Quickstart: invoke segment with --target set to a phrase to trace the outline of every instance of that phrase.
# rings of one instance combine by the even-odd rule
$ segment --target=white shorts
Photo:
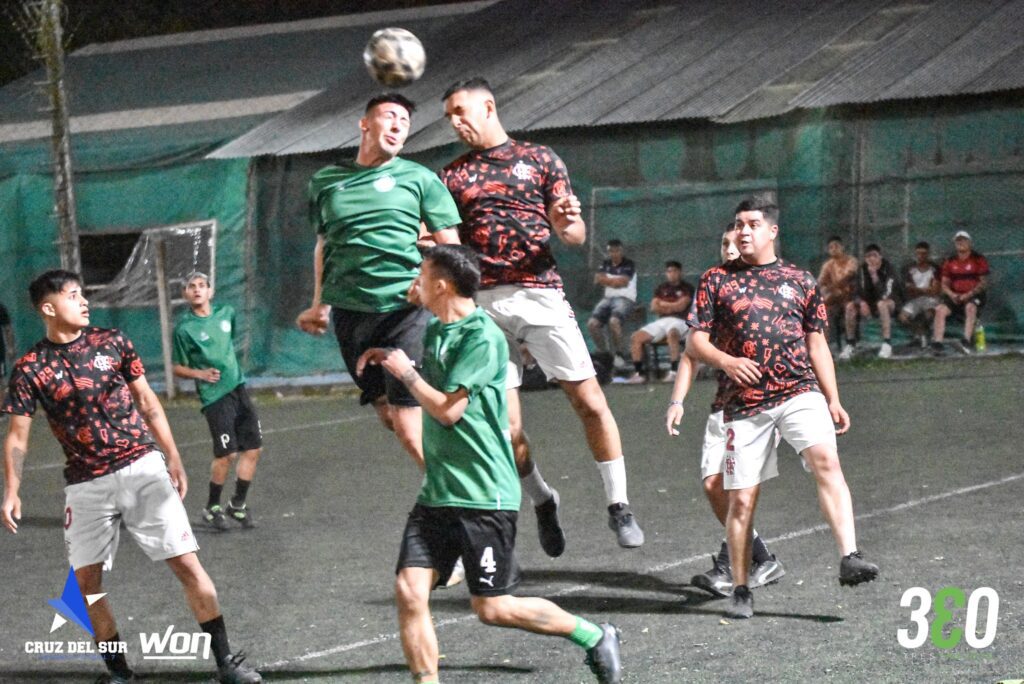
[[[824,397],[821,393],[812,391],[803,393],[786,401],[782,404],[752,416],[725,423],[726,454],[723,481],[723,489],[746,489],[777,475],[775,447],[776,443],[775,430],[800,455],[807,448],[824,443],[836,449],[835,428]]]
[[[922,296],[913,299],[905,303],[901,310],[908,317],[913,318],[927,312],[935,309],[941,302],[940,297],[930,296]]]
[[[640,330],[650,335],[653,343],[660,343],[667,338],[669,331],[676,330],[679,334],[681,340],[685,340],[690,330],[683,319],[672,316],[665,316],[654,321],[642,327]]]
[[[509,390],[521,386],[523,363],[519,347],[523,343],[549,380],[581,381],[596,376],[590,354],[571,307],[561,290],[552,288],[528,288],[511,285],[506,285],[477,292],[477,302],[503,331],[508,342],[510,356],[506,385]]]
[[[701,470],[701,479],[703,480],[710,476],[722,473],[725,465],[726,451],[726,430],[724,420],[724,412],[720,410],[709,414],[706,425],[702,449]],[[777,476],[777,447],[781,438],[776,429],[772,443],[772,450],[765,467],[766,473],[764,480],[770,479]]]
[[[66,486],[65,530],[64,534],[70,565],[76,569],[102,562],[105,570],[110,570],[118,547],[120,524],[123,520],[128,531],[151,560],[164,560],[199,550],[185,510],[177,492],[171,484],[162,452],[153,451],[125,467],[95,479]]]

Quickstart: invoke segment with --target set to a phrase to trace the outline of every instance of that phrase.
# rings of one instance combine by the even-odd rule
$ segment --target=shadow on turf
[[[53,529],[62,528],[64,523],[63,517],[27,516],[17,520],[19,527],[46,529]]]
[[[355,668],[335,668],[319,670],[294,669],[280,670],[260,670],[269,679],[290,678],[305,680],[325,679],[331,681],[341,678],[362,677],[367,675],[397,673],[404,674],[409,671],[404,663],[395,663]],[[76,671],[46,672],[23,670],[0,670],[0,682],[50,682],[64,684],[71,681],[93,682],[103,672],[102,668]],[[213,672],[184,672],[179,671],[153,671],[137,672],[133,681],[146,682],[210,682]],[[457,672],[479,672],[483,674],[519,674],[526,675],[534,672],[534,668],[505,665],[463,665],[461,666],[442,666],[441,671]]]

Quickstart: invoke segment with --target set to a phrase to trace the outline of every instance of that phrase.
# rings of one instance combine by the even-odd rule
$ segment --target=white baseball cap
[[[967,231],[963,230],[958,230],[955,234],[953,239],[955,240],[963,238],[969,241],[973,241],[970,235]]]

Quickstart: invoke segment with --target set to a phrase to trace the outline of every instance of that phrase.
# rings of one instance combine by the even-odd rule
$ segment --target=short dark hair
[[[723,232],[729,232],[736,229],[736,225],[735,218],[734,220],[729,222],[726,226]]]
[[[414,102],[399,93],[391,92],[385,92],[372,97],[367,103],[364,113],[368,113],[374,107],[380,104],[387,103],[395,103],[405,108],[408,112],[411,119],[416,106]]]
[[[669,260],[665,262],[665,268],[676,268],[682,271],[682,266],[680,262],[675,260]]]
[[[445,244],[432,247],[425,251],[423,258],[444,273],[445,279],[451,282],[460,296],[471,298],[476,294],[480,284],[480,272],[479,257],[475,251],[464,245]]]
[[[915,246],[915,249],[923,249],[930,250],[930,244],[926,241],[921,240],[923,241],[919,241]]]
[[[837,242],[841,244],[844,242],[841,236],[837,235],[833,235],[828,238],[827,243],[828,244],[830,244],[834,242]]]
[[[616,238],[612,238],[607,241],[607,247],[622,247],[623,245],[622,241]]]
[[[882,253],[881,247],[875,243],[869,243],[864,249],[864,253],[866,254],[870,252],[876,252],[880,254]]]
[[[79,274],[61,269],[53,269],[45,272],[35,278],[29,285],[29,295],[33,308],[37,309],[48,295],[60,293],[68,283],[75,283],[81,285],[82,280]]]
[[[747,197],[740,201],[735,210],[735,214],[747,211],[760,211],[766,219],[773,223],[777,223],[779,219],[779,208],[773,193],[759,193]]]
[[[446,101],[450,96],[457,92],[465,90],[481,90],[485,91],[493,96],[493,91],[488,81],[482,77],[474,77],[469,79],[458,81],[449,86],[444,93],[441,99],[442,102]]]

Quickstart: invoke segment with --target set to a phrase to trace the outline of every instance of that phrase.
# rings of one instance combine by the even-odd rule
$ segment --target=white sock
[[[624,457],[622,456],[614,460],[606,462],[596,462],[602,478],[608,505],[612,505],[617,503],[628,504],[626,475]]]
[[[545,503],[552,498],[553,494],[550,488],[540,473],[539,469],[535,463],[532,471],[527,475],[520,478],[522,488],[528,495],[535,506]]]

